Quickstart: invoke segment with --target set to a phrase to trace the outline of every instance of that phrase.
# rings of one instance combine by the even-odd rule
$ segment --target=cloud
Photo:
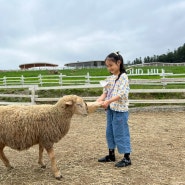
[[[20,0],[11,0],[11,2],[4,0],[0,0],[0,21],[1,25],[0,34],[0,60],[1,62],[0,69],[17,69],[20,64],[45,61],[46,62],[56,63],[62,66],[66,63],[78,61],[99,60],[103,60],[111,51],[119,51],[123,54],[125,61],[131,61],[138,57],[151,56],[155,54],[163,54],[169,50],[173,50],[184,44],[185,37],[183,29],[183,25],[185,25],[185,11],[184,13],[185,3],[183,0],[170,1],[150,0],[152,1],[142,0],[139,1],[135,0],[126,1],[120,0],[104,0],[100,1],[96,0],[69,0],[65,2],[60,0],[32,0],[28,1]]]

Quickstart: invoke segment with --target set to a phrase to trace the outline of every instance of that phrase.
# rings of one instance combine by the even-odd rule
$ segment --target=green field
[[[92,68],[84,69],[86,68],[83,69],[76,69],[54,70],[29,70],[21,71],[23,70],[11,71],[1,71],[0,74],[0,85],[3,85],[3,78],[6,77],[11,80],[13,81],[16,79],[12,77],[16,77],[20,84],[20,80],[21,76],[24,76],[25,80],[25,84],[30,84],[31,82],[37,84],[39,83],[39,79],[38,76],[40,75],[47,76],[42,79],[43,84],[39,85],[46,86],[59,86],[59,74],[66,75],[66,77],[62,77],[62,81],[70,84],[72,81],[74,85],[79,83],[84,84],[86,79],[83,77],[88,74],[92,77],[100,76],[101,77],[99,78],[91,78],[91,83],[99,83],[99,81],[104,79],[105,77],[103,76],[107,76],[110,75],[106,68]],[[147,74],[147,71],[156,70],[158,69],[159,73],[161,73],[163,68],[166,74],[167,73],[171,73],[176,75],[179,74],[184,74],[180,76],[167,76],[166,78],[172,77],[174,78],[181,77],[185,78],[185,67],[183,66],[147,66],[145,67],[128,67],[128,69],[131,69],[135,71],[138,69],[143,71],[144,74]],[[129,79],[158,79],[163,78],[159,75],[129,75],[130,72],[128,70]],[[162,85],[157,86],[137,85],[131,85],[132,90],[133,89],[137,89],[137,88],[141,89],[156,88],[162,88]],[[177,85],[167,85],[166,88],[185,88],[185,84]],[[32,77],[30,78],[28,80],[28,77]],[[45,82],[49,81],[49,83]],[[103,78],[101,78],[102,75]],[[63,85],[65,85],[64,82]]]
[[[63,74],[61,75],[72,76],[70,77],[72,78],[68,77],[68,80],[74,80],[75,79],[71,77],[73,76],[83,76],[88,74],[89,72],[90,76],[106,76],[110,75],[106,68],[100,68],[102,69],[96,68],[90,68],[88,69],[68,69],[55,71],[51,70],[32,70],[23,71],[19,70],[17,71],[1,71],[0,74],[0,78],[3,78],[4,76],[9,77],[21,77],[22,75],[25,77],[37,77],[41,74],[42,75],[56,75]],[[102,92],[102,88],[96,88],[94,89],[77,89],[55,90],[43,90],[37,91],[38,96],[41,97],[60,97],[64,95],[71,94],[75,94],[81,96],[99,96]],[[143,99],[145,98],[150,99],[157,98],[155,99],[160,99],[167,98],[165,99],[176,98],[184,98],[185,94],[183,93],[156,93],[134,94],[130,93],[130,98],[133,99]],[[156,69],[160,71],[163,69],[165,70],[165,73],[182,74],[184,75],[180,76],[177,76],[185,78],[185,67],[183,66],[148,66],[146,67],[133,67],[134,70],[140,68],[138,69],[142,69],[144,73],[147,73],[147,70]],[[130,85],[131,89],[160,89],[164,87],[161,85],[143,85],[139,84],[141,85]],[[130,76],[129,74],[129,79],[159,79],[162,77],[158,75],[144,75]],[[5,93],[10,94],[14,93],[18,94],[26,90],[16,89],[18,90],[12,89],[0,89],[0,93]],[[176,88],[180,89],[181,88],[185,89],[185,84],[170,84],[172,85],[168,85],[164,88]],[[0,97],[0,101],[11,101],[11,98]],[[20,98],[14,98],[13,102],[14,101],[22,101],[22,99]],[[55,85],[57,86],[60,84],[52,84],[52,80],[50,85],[47,86]],[[98,80],[102,80],[101,78]]]
[[[91,68],[85,69],[67,69],[55,71],[57,72],[57,74],[63,73],[61,74],[69,76],[82,75],[86,75],[88,71],[90,75],[93,76],[105,76],[109,75],[109,73],[106,68]],[[4,76],[11,77],[21,77],[22,75],[26,77],[35,77],[41,74],[42,75],[50,75],[54,73],[53,70],[29,70],[21,71],[23,70],[19,70],[15,71],[0,71],[0,78],[3,78]],[[145,74],[147,71],[147,69],[160,69],[158,70],[164,69],[166,73],[181,74],[185,74],[185,66],[147,66],[143,67],[132,67],[134,69],[138,68],[143,70]],[[150,76],[145,76],[145,78],[150,78],[152,77]],[[156,76],[154,76],[151,78],[156,78]],[[137,77],[141,78],[141,76],[136,77],[139,78]],[[131,67],[127,67],[130,68],[132,68]],[[133,78],[132,76],[131,78]],[[135,76],[134,78],[136,78]]]

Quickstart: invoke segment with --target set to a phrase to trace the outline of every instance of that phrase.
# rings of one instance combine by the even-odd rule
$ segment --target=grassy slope
[[[72,69],[59,70],[58,73],[63,73],[61,74],[69,76],[82,75],[86,75],[88,71],[89,72],[91,76],[105,76],[109,75],[109,73],[106,68],[94,68],[90,69],[78,69],[70,70]],[[52,70],[31,70],[23,71],[20,70],[16,71],[1,71],[0,74],[0,78],[3,78],[4,76],[11,77],[19,77],[23,75],[23,76],[28,77],[32,77],[40,75],[38,74],[45,75],[50,75],[52,72]],[[143,70],[145,74],[147,71],[147,69],[164,69],[166,73],[182,74],[183,72],[185,75],[185,67],[183,66],[148,66],[144,67],[133,67],[134,69],[138,68]],[[145,78],[151,78],[150,76],[146,76]],[[154,75],[153,78],[155,78]],[[139,78],[141,78],[140,76]]]
[[[37,92],[40,98],[41,97],[59,97],[68,94],[76,94],[82,96],[98,96],[102,93],[102,89],[100,88],[96,88],[98,89],[87,89],[59,90],[41,91]],[[110,75],[106,68],[97,69],[93,68],[94,69],[74,69],[76,70],[67,69],[58,71],[58,74],[62,73],[64,75],[71,76],[82,75],[86,75],[88,71],[91,76],[106,76]],[[39,75],[40,74],[44,75],[48,75],[52,74],[53,70],[34,70],[22,71],[18,70],[20,71],[1,71],[0,74],[0,78],[3,78],[4,76],[11,77],[19,77],[23,75],[25,77],[34,77]],[[159,99],[164,98],[184,98],[185,95],[182,93],[166,93],[168,94],[161,93],[155,94],[150,93],[148,94],[130,94],[130,98],[134,99],[147,98],[155,98]],[[159,66],[153,67],[148,66],[146,67],[139,67],[141,69],[146,73],[148,68],[149,69],[164,69],[166,73],[182,74],[183,72],[185,75],[185,67],[181,66]],[[131,85],[131,88],[137,89],[138,88],[142,89],[143,88],[163,88],[160,86],[156,86],[136,85]],[[145,78],[145,79],[149,78],[151,79],[160,78],[160,76],[129,76],[130,80],[132,78]],[[178,85],[178,87],[173,85],[168,85],[167,89],[168,88],[184,88],[185,86],[183,85]],[[16,90],[16,91],[10,89],[8,90],[7,88],[6,93],[20,93],[20,92]],[[0,100],[10,100],[10,98],[1,98],[0,96]],[[3,92],[5,93],[5,90],[2,89],[0,93]],[[16,99],[16,101],[19,101],[20,97],[19,99]],[[135,69],[138,67],[133,67]]]

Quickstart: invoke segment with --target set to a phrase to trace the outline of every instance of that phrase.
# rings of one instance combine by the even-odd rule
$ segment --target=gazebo
[[[56,64],[46,63],[42,62],[44,63],[31,63],[23,64],[19,65],[19,68],[23,70],[24,69],[26,69],[36,67],[55,67],[59,66]]]

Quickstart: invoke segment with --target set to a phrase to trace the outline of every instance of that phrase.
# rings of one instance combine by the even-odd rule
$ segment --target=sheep
[[[56,179],[61,180],[62,176],[56,165],[56,161],[53,147],[54,143],[57,143],[60,139],[66,135],[70,127],[71,117],[72,119],[73,114],[87,115],[88,109],[87,105],[80,96],[73,95],[66,95],[59,99],[57,103],[53,105],[31,105],[27,106],[21,105],[17,105],[1,106],[0,109],[0,157],[5,166],[9,169],[13,168],[10,164],[9,160],[5,155],[3,151],[4,147],[7,146],[13,149],[20,151],[27,149],[34,145],[39,144],[39,158],[38,162],[41,167],[44,168],[46,167],[43,162],[43,150],[45,149],[47,152],[51,162],[51,169]],[[95,109],[92,110],[89,112],[93,112]]]

